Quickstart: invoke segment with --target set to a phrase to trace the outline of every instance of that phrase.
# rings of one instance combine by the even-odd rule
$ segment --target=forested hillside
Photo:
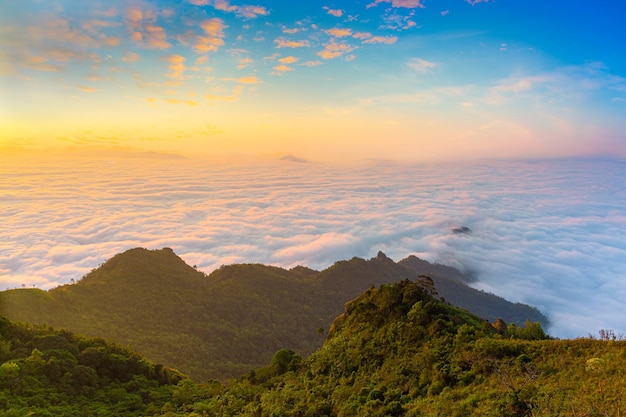
[[[185,378],[180,373],[149,361],[125,348],[97,339],[90,339],[75,335],[67,331],[59,331],[49,328],[11,322],[0,316],[0,408],[3,417],[44,416],[145,416],[152,410],[161,410],[171,395],[172,387]]]
[[[416,277],[424,270],[432,274],[439,295],[450,301],[479,311],[482,318],[493,320],[501,316],[505,321],[521,324],[526,320],[546,322],[545,318],[535,309],[528,306],[510,303],[500,298],[474,290],[464,284],[460,271],[422,262],[418,266],[413,258],[396,263],[381,253],[369,260],[357,258],[338,262],[321,273],[301,266],[290,270],[256,264],[242,264],[225,266],[207,275],[189,266],[170,249],[150,250],[136,248],[115,256],[76,283],[45,291],[34,289],[19,289],[0,292],[0,313],[14,320],[50,325],[93,337],[103,337],[131,347],[154,361],[172,366],[198,380],[218,379],[225,380],[266,364],[277,350],[287,347],[304,357],[320,347],[334,318],[342,312],[346,301],[354,298],[370,287]],[[468,307],[462,300],[474,300]]]
[[[611,340],[553,340],[548,338],[538,324],[529,322],[525,326],[507,325],[502,321],[491,324],[463,310],[451,306],[432,297],[432,285],[424,278],[417,282],[406,281],[370,289],[346,306],[345,313],[336,320],[323,347],[304,360],[292,351],[283,349],[276,353],[268,366],[251,372],[223,388],[218,395],[198,389],[190,392],[189,401],[177,407],[177,416],[213,416],[295,417],[338,416],[443,416],[450,417],[473,416],[618,416],[626,414],[626,342]]]
[[[608,330],[602,333],[603,339],[554,340],[547,337],[539,324],[527,322],[525,326],[507,324],[502,320],[491,323],[434,297],[433,281],[426,276],[413,281],[408,280],[369,289],[346,305],[343,313],[334,322],[322,347],[305,359],[290,349],[278,349],[266,366],[252,370],[225,385],[215,381],[199,384],[173,371],[151,363],[128,350],[98,339],[87,339],[68,332],[14,323],[0,317],[0,406],[5,416],[159,416],[163,417],[236,416],[264,417],[415,416],[618,416],[626,414],[626,342],[618,340]]]

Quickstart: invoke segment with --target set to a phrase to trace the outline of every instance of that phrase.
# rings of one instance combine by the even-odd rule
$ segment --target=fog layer
[[[452,265],[475,274],[475,286],[513,300],[537,306],[554,323],[549,333],[558,337],[585,336],[606,327],[626,334],[626,221],[626,163],[602,160],[574,160],[416,165],[373,162],[357,166],[341,167],[285,160],[242,164],[130,158],[121,160],[36,161],[16,159],[3,161],[0,179],[0,289],[35,286],[46,289],[76,280],[115,254],[136,246],[151,248],[170,247],[188,263],[208,273],[223,264],[256,262],[287,267],[302,265],[320,269],[352,256],[373,257],[380,249],[396,261],[413,254],[430,261]]]

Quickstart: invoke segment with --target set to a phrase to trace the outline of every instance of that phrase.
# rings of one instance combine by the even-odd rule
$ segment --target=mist
[[[343,258],[374,257],[380,249],[396,261],[413,254],[426,260],[454,266],[476,276],[474,286],[512,300],[534,305],[550,318],[552,326],[548,331],[552,336],[567,338],[596,334],[602,328],[626,334],[625,302],[626,298],[626,162],[603,159],[580,159],[414,164],[374,161],[348,166],[308,163],[288,159],[239,163],[128,158],[61,161],[5,160],[0,183],[0,289],[37,286],[46,290],[78,279],[114,255],[133,247],[159,248],[170,247],[189,264],[208,273],[222,265],[236,263],[265,263],[289,268],[300,264],[320,270]]]

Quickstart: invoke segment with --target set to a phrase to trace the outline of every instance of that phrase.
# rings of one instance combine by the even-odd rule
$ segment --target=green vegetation
[[[423,271],[432,275],[439,295],[492,321],[499,317],[521,326],[527,320],[545,323],[545,318],[537,310],[525,305],[513,304],[495,296],[471,289],[462,281],[467,280],[455,269],[421,261],[417,266],[415,257],[396,263],[381,253],[370,261],[358,258],[340,262],[321,272],[298,266],[291,270],[254,264],[224,266],[208,276],[187,265],[169,248],[153,251],[137,248],[115,256],[74,284],[62,286],[46,292],[36,289],[20,289],[0,292],[0,314],[13,320],[48,325],[92,337],[102,337],[132,348],[154,361],[171,365],[198,381],[216,379],[225,381],[268,363],[278,349],[288,348],[305,358],[322,345],[326,332],[335,317],[342,313],[345,302],[356,297],[370,287],[417,277]]]
[[[622,400],[626,391],[626,342],[584,339],[560,341],[547,338],[538,324],[528,322],[526,326],[505,325],[501,320],[495,326],[467,312],[435,299],[432,295],[432,282],[423,277],[420,282],[406,281],[369,290],[347,305],[344,314],[336,320],[323,347],[304,360],[290,350],[278,351],[268,366],[251,372],[226,386],[215,396],[198,394],[195,400],[180,405],[171,416],[249,416],[260,417],[283,416],[495,416],[617,416],[626,413],[626,403]]]
[[[0,320],[0,406],[8,416],[134,415],[171,417],[240,416],[260,417],[351,416],[617,416],[626,414],[626,343],[604,331],[601,339],[553,340],[546,336],[538,323],[508,324],[501,320],[491,323],[436,298],[433,280],[422,275],[416,280],[372,287],[345,305],[343,314],[336,318],[322,347],[306,358],[289,349],[278,349],[266,366],[251,371],[226,385],[215,382],[197,384],[173,371],[153,365],[130,351],[102,341],[81,338],[66,331],[56,332],[48,328],[14,324],[5,319]]]
[[[56,331],[47,327],[13,323],[0,316],[0,408],[4,417],[43,416],[107,416],[111,415],[142,416],[155,407],[161,408],[171,396],[175,385],[185,378],[176,371],[154,364],[125,348],[108,343],[101,339],[89,339],[77,336],[67,331]]]
[[[397,263],[419,275],[426,275],[432,278],[438,294],[453,305],[460,307],[492,322],[500,318],[510,323],[521,325],[528,321],[537,322],[546,328],[549,324],[547,318],[535,308],[521,303],[513,303],[501,297],[468,287],[466,283],[472,282],[473,278],[465,275],[456,269],[451,267],[437,264],[431,264],[414,256],[410,256]]]

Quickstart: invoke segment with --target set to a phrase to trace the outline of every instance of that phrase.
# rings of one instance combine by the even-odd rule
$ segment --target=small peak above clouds
[[[287,154],[279,157],[278,156],[278,160],[291,162],[300,163],[308,163],[309,161],[305,159],[294,156],[296,155],[291,154]]]
[[[457,234],[464,235],[468,235],[472,233],[472,231],[469,227],[465,226],[458,226],[460,227],[456,227],[452,228],[452,233]]]

